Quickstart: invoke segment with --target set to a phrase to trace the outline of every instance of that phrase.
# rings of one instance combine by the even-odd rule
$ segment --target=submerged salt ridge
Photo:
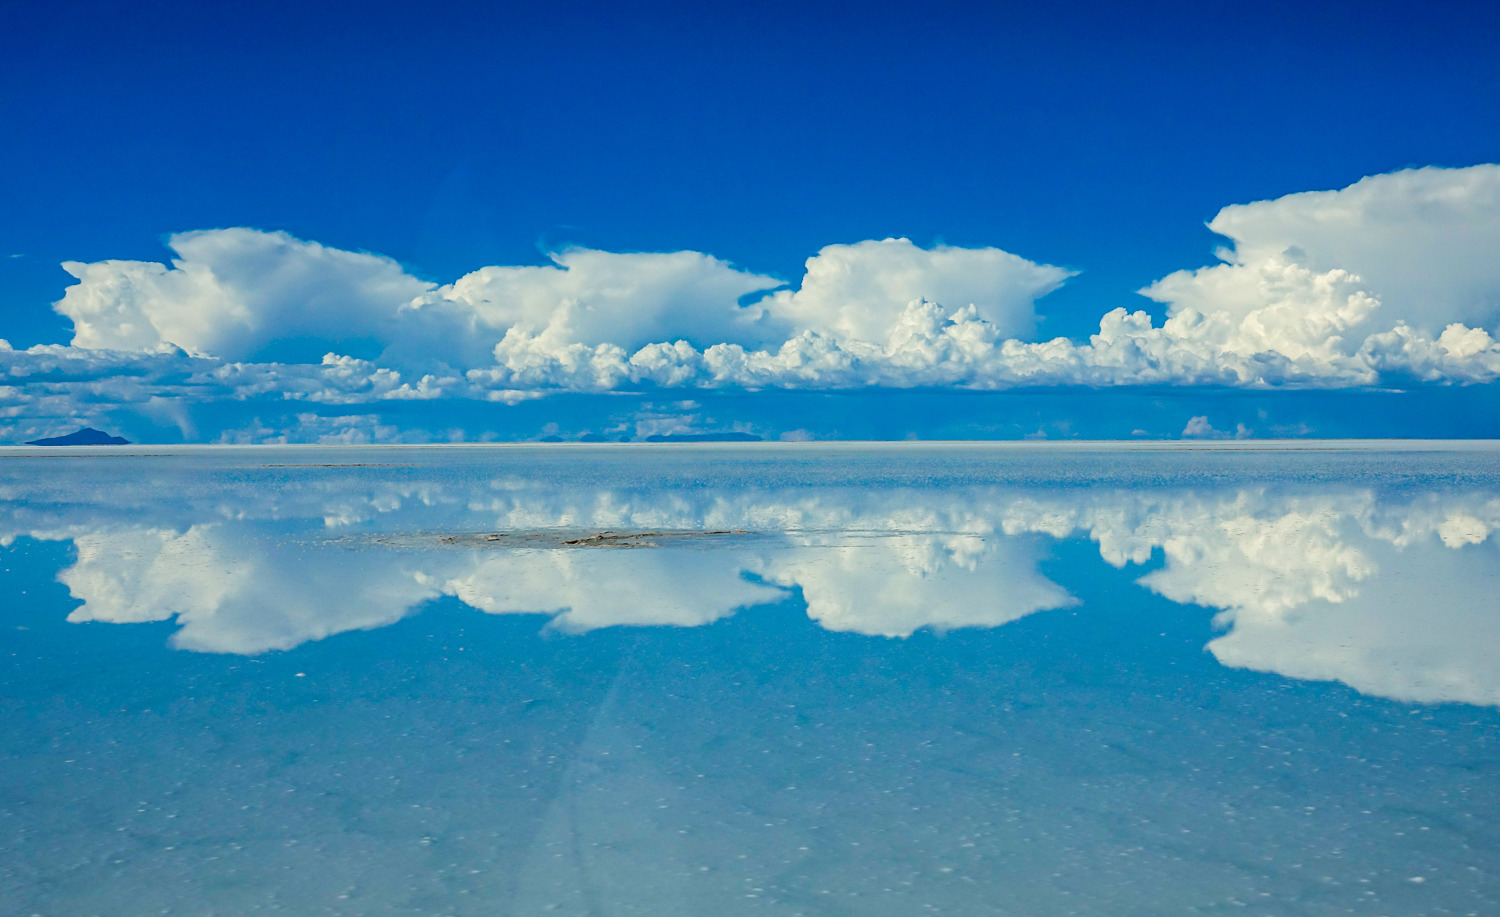
[[[1303,482],[1204,482],[1146,455],[1126,461],[1152,488],[1066,486],[1070,471],[1039,472],[1024,460],[980,452],[969,483],[929,486],[893,461],[862,468],[872,484],[833,482],[825,466],[751,471],[752,487],[724,481],[724,453],[709,451],[667,471],[667,486],[637,475],[568,475],[537,461],[496,469],[480,457],[430,465],[399,452],[374,453],[372,467],[210,467],[187,479],[171,460],[134,459],[144,471],[125,486],[84,465],[60,503],[57,477],[6,466],[7,501],[0,537],[70,541],[77,556],[58,576],[79,604],[68,620],[131,623],[176,619],[172,645],[185,650],[252,655],[395,622],[446,595],[488,614],[546,614],[551,629],[577,633],[615,626],[697,626],[797,593],[819,627],[875,637],[906,637],[920,630],[1001,626],[1035,613],[1078,606],[1078,598],[1045,569],[1058,544],[1086,538],[1110,567],[1139,570],[1138,587],[1173,601],[1204,607],[1222,631],[1206,647],[1222,665],[1347,684],[1367,694],[1404,700],[1500,705],[1500,617],[1492,613],[1491,591],[1500,569],[1500,483],[1428,481],[1338,480],[1322,461]],[[658,536],[624,544],[596,536],[606,533],[735,533],[722,540]],[[1017,474],[1053,477],[1042,487],[994,483]]]

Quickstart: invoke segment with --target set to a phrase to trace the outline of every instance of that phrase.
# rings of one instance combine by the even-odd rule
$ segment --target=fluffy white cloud
[[[846,340],[875,341],[884,338],[912,300],[927,299],[955,309],[970,306],[1002,336],[1028,337],[1036,323],[1034,301],[1060,286],[1073,272],[1061,268],[1034,263],[996,248],[962,248],[943,245],[924,250],[903,237],[826,246],[806,262],[806,272],[798,289],[774,293],[759,305],[795,331],[810,331]]]
[[[767,337],[762,313],[739,307],[741,297],[781,285],[776,279],[740,271],[722,261],[700,253],[620,254],[575,248],[553,254],[551,267],[485,267],[441,288],[411,276],[390,258],[329,248],[280,233],[240,228],[177,234],[168,243],[177,256],[170,266],[147,262],[107,261],[63,266],[81,282],[69,288],[55,308],[74,322],[75,347],[143,352],[168,344],[230,360],[252,359],[292,345],[315,356],[350,342],[369,344],[398,364],[421,362],[468,366],[488,364],[493,347],[512,328],[568,342],[609,343],[633,347],[671,336],[708,344],[729,340],[757,343]]]
[[[269,347],[313,341],[313,357],[343,342],[363,338],[387,338],[398,307],[433,286],[408,275],[398,263],[382,256],[346,251],[295,238],[285,233],[238,228],[176,234],[167,243],[177,255],[170,267],[152,262],[108,261],[87,264],[68,262],[62,266],[81,282],[69,288],[55,309],[73,321],[75,347],[118,350],[150,350],[166,343],[197,353],[235,360],[261,357]]]
[[[1242,423],[1237,424],[1236,430],[1232,432],[1219,430],[1213,427],[1206,415],[1191,417],[1181,433],[1181,437],[1185,439],[1223,439],[1232,437],[1242,439],[1247,438],[1253,435],[1253,431]]]
[[[1500,265],[1491,255],[1500,245],[1500,165],[1465,169],[1420,169],[1367,179],[1340,191],[1306,194],[1225,209],[1210,225],[1234,241],[1218,266],[1171,274],[1142,292],[1168,306],[1167,320],[1157,326],[1144,311],[1111,310],[1088,341],[1024,342],[1033,324],[1033,301],[1063,281],[1068,273],[991,249],[919,249],[904,239],[827,247],[809,262],[800,288],[773,293],[758,306],[791,329],[781,345],[757,349],[729,341],[705,349],[665,340],[638,349],[578,348],[566,340],[522,331],[508,344],[499,375],[523,383],[593,390],[626,383],[763,387],[950,386],[998,388],[1032,385],[1206,384],[1242,386],[1339,386],[1375,384],[1384,373],[1430,381],[1488,382],[1500,374],[1500,345],[1484,330],[1459,323],[1464,320],[1492,321],[1500,302]],[[526,353],[525,374],[511,367],[518,352]]]
[[[903,238],[827,246],[811,258],[795,288],[697,252],[624,254],[574,248],[553,254],[550,266],[485,267],[442,287],[415,278],[389,259],[243,228],[174,235],[171,265],[115,261],[66,265],[79,280],[56,306],[75,323],[74,345],[15,351],[0,341],[0,412],[15,430],[54,429],[112,404],[161,413],[170,404],[256,399],[347,405],[452,399],[510,403],[552,391],[601,392],[634,387],[857,388],[1173,385],[1329,387],[1491,381],[1500,378],[1500,258],[1500,165],[1463,169],[1418,169],[1371,177],[1345,188],[1227,207],[1209,225],[1229,239],[1218,265],[1170,274],[1141,291],[1168,308],[1160,324],[1143,310],[1110,309],[1088,340],[1030,341],[1038,300],[1070,274],[993,248],[919,247]]]
[[[1420,168],[1367,177],[1341,190],[1298,193],[1273,200],[1226,207],[1209,223],[1209,228],[1233,241],[1233,250],[1223,254],[1229,264],[1195,273],[1208,288],[1221,284],[1208,276],[1234,274],[1236,266],[1253,267],[1285,255],[1314,272],[1341,271],[1358,276],[1383,304],[1381,314],[1370,318],[1389,327],[1397,319],[1433,336],[1455,321],[1493,330],[1500,316],[1500,166],[1491,164],[1458,169]],[[1172,301],[1193,306],[1191,284],[1179,274],[1151,288],[1161,294],[1172,288]]]
[[[1500,377],[1500,343],[1487,331],[1453,322],[1435,339],[1404,324],[1399,324],[1390,331],[1373,334],[1366,339],[1359,354],[1375,371],[1401,375],[1409,375],[1426,382],[1448,381],[1478,383],[1490,382]]]
[[[1163,326],[1177,347],[1200,343],[1222,359],[1252,358],[1260,354],[1275,354],[1310,375],[1360,376],[1366,368],[1348,354],[1342,334],[1374,315],[1381,303],[1360,286],[1360,278],[1338,268],[1319,273],[1278,253],[1251,264],[1235,264],[1170,275],[1142,292],[1169,305],[1169,321]]]
[[[511,330],[564,344],[613,345],[630,351],[655,341],[685,339],[704,347],[724,340],[758,344],[772,336],[760,312],[740,307],[741,298],[782,285],[779,280],[738,270],[724,261],[698,252],[646,253],[614,253],[572,247],[550,255],[553,265],[538,267],[484,267],[410,302],[403,311],[403,341],[393,341],[398,353],[431,358],[437,356],[464,367],[481,365],[497,342]],[[446,349],[478,343],[485,351],[448,358]]]
[[[1168,275],[1141,292],[1166,305],[1172,321],[1187,316],[1218,326],[1210,342],[1224,355],[1279,354],[1308,372],[1342,382],[1370,382],[1379,371],[1412,373],[1426,380],[1489,381],[1495,378],[1500,351],[1488,334],[1500,316],[1500,164],[1459,169],[1423,168],[1369,177],[1341,190],[1299,193],[1273,200],[1226,207],[1207,225],[1234,243],[1218,252],[1224,264]]]

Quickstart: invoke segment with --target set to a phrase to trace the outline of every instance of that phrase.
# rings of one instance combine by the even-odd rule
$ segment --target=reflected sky
[[[1496,904],[1499,608],[1500,453],[1484,447],[1383,449],[1355,444],[1326,449],[1104,450],[983,446],[175,450],[170,454],[78,458],[16,452],[0,457],[7,641],[1,906],[7,912],[481,913],[1082,913],[1488,913]]]
[[[1086,538],[1106,564],[1133,572],[1138,586],[1175,602],[1210,609],[1221,632],[1206,647],[1222,664],[1346,684],[1363,692],[1403,700],[1500,704],[1500,620],[1490,602],[1500,564],[1491,532],[1500,521],[1500,491],[1483,481],[1454,488],[1439,475],[1430,481],[1152,481],[1150,487],[1071,480],[1093,457],[1060,453],[1054,475],[1024,453],[972,450],[974,481],[914,480],[906,459],[874,465],[871,482],[828,480],[834,458],[808,450],[784,450],[785,468],[756,468],[757,480],[737,483],[721,449],[678,458],[670,473],[697,478],[651,481],[619,449],[567,454],[568,464],[594,464],[583,480],[539,466],[558,461],[546,451],[433,463],[422,453],[367,453],[222,456],[206,474],[194,455],[119,460],[148,473],[91,480],[87,460],[67,466],[80,480],[59,483],[56,460],[10,458],[4,537],[66,541],[75,555],[57,577],[79,603],[67,620],[127,623],[174,620],[173,647],[251,655],[394,622],[447,595],[485,613],[545,615],[550,629],[574,633],[615,626],[697,626],[796,594],[820,628],[880,637],[908,637],[919,630],[1001,626],[1035,612],[1075,607],[1077,596],[1041,569],[1059,542]],[[1160,455],[1120,456],[1146,476],[1163,472]],[[1031,480],[1006,483],[1007,465],[1018,466]],[[1315,469],[1338,459],[1298,456]],[[1233,454],[1201,454],[1230,468]]]

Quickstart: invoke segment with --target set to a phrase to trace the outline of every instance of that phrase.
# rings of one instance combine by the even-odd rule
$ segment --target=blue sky
[[[462,436],[632,435],[668,401],[727,405],[712,421],[682,409],[680,430],[746,428],[763,435],[833,435],[832,428],[774,423],[812,390],[841,390],[874,430],[892,389],[916,387],[933,406],[916,412],[909,435],[961,435],[966,424],[924,429],[922,416],[967,412],[974,388],[997,389],[967,432],[985,436],[986,416],[1015,410],[1048,423],[1087,437],[1120,413],[1119,394],[1090,399],[1103,386],[1128,385],[1142,414],[1161,397],[1193,403],[1134,429],[1175,437],[1198,415],[1222,433],[1242,388],[1369,391],[1373,425],[1381,390],[1453,387],[1483,415],[1494,362],[1485,344],[1436,343],[1448,324],[1495,332],[1500,270],[1483,267],[1498,229],[1490,175],[1465,170],[1500,160],[1500,13],[1482,4],[1276,4],[1211,10],[1196,4],[1002,7],[760,4],[753,7],[445,4],[370,5],[26,4],[0,32],[0,201],[0,337],[10,342],[6,441],[99,421],[150,440],[317,436],[356,430],[322,418],[363,416],[363,435]],[[782,367],[752,376],[696,369],[692,379],[532,376],[473,382],[506,329],[525,323],[498,305],[485,314],[494,341],[455,320],[415,330],[365,318],[396,306],[317,278],[282,288],[289,300],[245,305],[260,271],[320,272],[324,261],[264,252],[268,232],[330,251],[377,253],[436,290],[486,266],[549,268],[558,252],[694,252],[797,294],[809,260],[831,246],[905,238],[917,252],[958,253],[921,266],[921,279],[886,292],[937,300],[946,319],[973,301],[999,342],[1086,341],[1112,309],[1141,310],[1158,326],[1183,308],[1211,315],[1235,277],[1218,275],[1142,298],[1135,292],[1181,272],[1217,265],[1259,273],[1280,248],[1307,274],[1262,306],[1301,315],[1329,270],[1358,277],[1329,295],[1374,297],[1380,309],[1284,340],[1231,341],[1188,370],[1027,375],[939,357],[893,357],[884,327],[900,317],[842,288],[769,307],[755,331],[694,321],[701,287],[642,284],[642,295],[687,298],[645,325],[625,320],[654,306],[628,296],[593,336],[527,345],[528,360],[566,345],[638,347],[685,334],[699,353],[720,342],[770,353],[805,330],[835,341],[844,363],[890,362],[876,373],[799,375],[791,397]],[[253,388],[215,389],[215,362],[319,366],[323,352],[363,359],[415,388],[422,376],[467,380],[423,399],[288,394],[281,381],[313,370],[261,371]],[[207,274],[240,273],[243,287],[166,292],[100,272],[81,283],[59,263],[170,262],[177,233],[247,229],[262,236],[195,237]],[[1252,212],[1231,239],[1204,226],[1226,207],[1348,187],[1373,175],[1354,222],[1309,243],[1286,226],[1322,224],[1352,198]],[[1360,433],[1347,408],[1304,395],[1270,400],[1246,429]],[[1425,337],[1369,346],[1363,369],[1308,355],[1312,335],[1341,336],[1344,357],[1403,322]],[[1021,282],[969,252],[993,249],[1060,272],[997,296],[987,289]],[[830,257],[824,264],[887,280],[922,256],[890,247],[857,263]],[[100,318],[154,295],[176,303],[141,307],[160,332],[148,340]],[[700,277],[721,299],[740,283],[754,308],[762,289],[711,267]],[[352,304],[309,325],[297,298],[320,295]],[[1017,389],[1041,384],[1066,391],[1067,416]],[[443,428],[409,422],[393,400],[423,400]],[[485,343],[481,357],[443,359],[443,336]],[[78,334],[79,310],[52,307],[75,287],[99,333]],[[229,326],[248,307],[255,341],[182,324]],[[576,299],[587,312],[596,287],[553,289],[526,294]],[[483,398],[496,390],[529,406],[507,417]],[[1419,224],[1411,241],[1390,237],[1391,213]],[[1414,285],[1424,271],[1449,278],[1432,296]],[[72,344],[70,352],[16,357],[25,347]],[[522,310],[530,333],[543,336],[546,314]],[[144,354],[166,343],[188,350],[188,357]],[[428,294],[392,279],[395,298]],[[1216,246],[1250,252],[1220,265]],[[1476,245],[1453,266],[1434,257]],[[1409,435],[1455,435],[1413,422]],[[1376,276],[1410,255],[1406,275]],[[1235,299],[1233,321],[1256,311]],[[1480,420],[1457,431],[1490,435]]]

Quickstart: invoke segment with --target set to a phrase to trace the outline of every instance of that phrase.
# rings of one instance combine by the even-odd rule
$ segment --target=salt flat
[[[165,449],[0,452],[0,629],[0,913],[589,914],[1487,914],[1500,905],[1500,606],[1500,454],[1490,443],[1318,443],[1296,449],[934,444]]]

